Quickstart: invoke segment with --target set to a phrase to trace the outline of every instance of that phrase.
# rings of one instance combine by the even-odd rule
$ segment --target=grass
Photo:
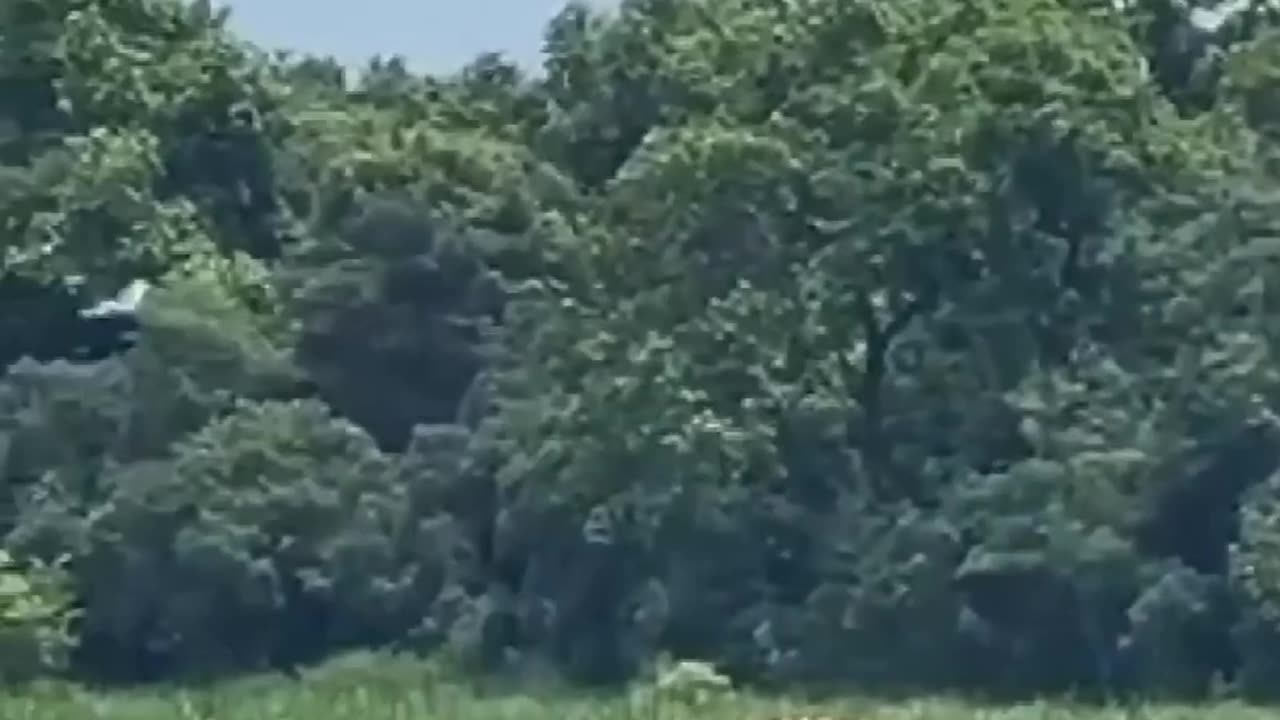
[[[353,656],[308,673],[301,680],[261,677],[230,683],[212,690],[163,690],[99,693],[68,685],[47,685],[0,697],[0,718],[7,720],[734,720],[800,720],[804,718],[842,720],[1198,720],[1273,720],[1278,711],[1232,703],[1203,706],[1150,706],[1138,709],[1105,709],[1076,707],[1059,703],[1037,703],[1000,707],[985,707],[946,699],[927,699],[891,704],[852,700],[809,707],[787,699],[725,694],[695,708],[641,694],[589,697],[567,693],[483,693],[462,683],[448,681],[426,664],[409,660]]]

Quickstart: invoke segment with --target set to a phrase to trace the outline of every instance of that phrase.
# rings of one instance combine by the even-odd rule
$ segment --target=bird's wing
[[[118,300],[120,304],[132,310],[136,310],[147,293],[150,289],[150,285],[146,280],[136,279],[123,289],[119,295]]]
[[[116,298],[104,300],[92,307],[81,311],[81,316],[87,318],[101,318],[116,315],[123,315],[135,313],[151,286],[147,281],[138,279],[133,281],[120,292]]]

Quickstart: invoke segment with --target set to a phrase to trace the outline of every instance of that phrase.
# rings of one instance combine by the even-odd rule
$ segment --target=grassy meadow
[[[450,680],[429,664],[407,660],[354,656],[305,673],[300,679],[264,676],[227,683],[214,688],[100,692],[64,684],[43,684],[0,696],[0,720],[427,720],[789,720],[1100,720],[1141,718],[1153,720],[1257,720],[1280,717],[1278,710],[1228,703],[1200,706],[1156,705],[1107,709],[1049,702],[992,707],[945,699],[922,699],[892,703],[854,699],[810,705],[793,699],[725,693],[694,704],[677,701],[645,688],[605,697],[559,692],[493,691]]]

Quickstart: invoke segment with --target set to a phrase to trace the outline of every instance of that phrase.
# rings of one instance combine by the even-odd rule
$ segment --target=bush
[[[1241,523],[1239,542],[1231,549],[1230,568],[1232,589],[1239,605],[1241,616],[1235,632],[1241,663],[1239,679],[1242,690],[1250,695],[1275,697],[1280,684],[1280,476],[1274,476],[1248,493],[1240,509]]]
[[[319,401],[246,403],[175,446],[171,459],[117,465],[103,477],[105,500],[85,516],[62,512],[64,542],[80,554],[76,567],[84,597],[84,661],[96,670],[118,670],[120,657],[135,658],[126,671],[144,677],[163,671],[213,672],[296,663],[351,644],[375,646],[392,642],[421,621],[444,580],[439,522],[415,515],[389,461],[362,430],[334,417]],[[59,511],[52,506],[27,514],[32,525]]]
[[[6,551],[0,550],[0,679],[6,682],[19,682],[33,679],[45,674],[60,672],[66,668],[68,655],[74,644],[71,624],[75,616],[69,579],[62,567],[34,561],[23,567]]]
[[[1129,632],[1121,646],[1122,667],[1132,688],[1145,696],[1164,697],[1202,697],[1214,688],[1216,676],[1231,668],[1235,662],[1230,633],[1230,599],[1223,577],[1202,574],[1172,561],[1142,593],[1128,610]]]

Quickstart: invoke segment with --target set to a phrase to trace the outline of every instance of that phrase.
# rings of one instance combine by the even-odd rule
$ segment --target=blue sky
[[[479,53],[494,50],[504,51],[523,63],[537,64],[544,24],[565,4],[565,0],[220,0],[232,9],[232,25],[242,36],[269,49],[279,48],[331,55],[349,65],[361,66],[364,60],[377,53],[404,55],[415,70],[445,73],[456,69]]]

